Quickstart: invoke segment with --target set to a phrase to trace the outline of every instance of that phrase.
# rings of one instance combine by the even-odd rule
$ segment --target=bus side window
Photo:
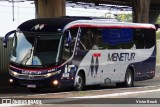
[[[63,49],[64,47],[63,51],[64,55],[63,53],[63,58],[65,59],[70,58],[70,45],[68,36],[69,32],[70,31],[66,31],[64,34],[64,44]]]
[[[134,39],[133,37],[134,41],[135,45],[136,45],[136,49],[144,49],[144,34],[142,29],[135,29],[134,32]]]
[[[145,34],[144,38],[145,42],[143,43],[145,43],[145,47],[146,49],[150,48],[154,46],[156,40],[155,39],[155,34],[156,36],[155,31],[154,29],[144,29],[144,36]]]
[[[71,29],[70,29],[66,31],[65,30],[64,37],[64,50],[63,48],[64,53],[63,57],[66,58],[70,58],[72,56],[74,49],[76,39],[78,28],[73,28]]]
[[[79,46],[79,50],[88,50],[92,49],[93,43],[92,44],[93,40],[93,33],[91,29],[84,29],[83,28],[82,33],[80,37]]]
[[[79,47],[80,50],[94,50],[103,49],[102,34],[102,30],[100,29],[94,28],[90,28],[86,29],[86,28],[82,30],[82,34],[80,38]]]
[[[88,49],[87,44],[87,40],[85,36],[85,35],[82,34],[80,37],[79,45],[77,46],[79,46],[79,50],[88,50],[87,47]]]

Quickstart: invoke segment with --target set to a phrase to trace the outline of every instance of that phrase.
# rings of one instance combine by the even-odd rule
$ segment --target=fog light
[[[53,83],[53,85],[58,85],[58,80],[54,80]]]
[[[13,79],[9,79],[9,83],[13,83]]]

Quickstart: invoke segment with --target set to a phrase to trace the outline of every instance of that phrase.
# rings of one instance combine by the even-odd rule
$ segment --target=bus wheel
[[[134,82],[133,75],[132,71],[129,69],[127,69],[127,71],[125,75],[125,81],[122,83],[118,83],[115,85],[122,87],[130,87],[134,86]]]
[[[132,71],[129,69],[128,69],[125,76],[125,85],[126,87],[130,87],[134,86],[134,82],[133,75]]]
[[[79,73],[76,77],[76,81],[75,90],[77,91],[81,91],[83,89],[84,85],[84,79],[82,73]]]
[[[34,93],[38,93],[40,89],[41,88],[29,88],[30,92]]]

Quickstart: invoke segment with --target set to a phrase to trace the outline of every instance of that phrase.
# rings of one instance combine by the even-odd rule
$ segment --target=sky
[[[13,12],[12,3],[10,3],[6,1],[2,2],[0,2],[0,37],[2,37],[8,32],[12,30],[15,30],[18,26],[20,24],[30,19],[34,19],[35,17],[35,10],[34,6],[33,1],[31,2],[27,1],[29,2],[24,2],[20,3],[20,2],[13,4],[15,5],[14,10],[14,22],[13,19]],[[111,10],[104,10],[90,9],[78,8],[66,7],[66,15],[71,16],[105,16],[103,15]],[[117,14],[121,11],[112,11],[112,13]]]

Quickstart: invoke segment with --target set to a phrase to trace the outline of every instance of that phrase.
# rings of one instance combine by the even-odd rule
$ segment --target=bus
[[[62,88],[69,87],[74,87],[78,91],[82,90],[85,86],[92,85],[103,85],[111,83],[115,83],[117,86],[130,87],[134,86],[134,81],[139,81],[144,80],[151,79],[155,76],[156,56],[156,29],[154,25],[150,24],[131,23],[121,22],[115,22],[104,20],[91,18],[61,17],[62,18],[33,19],[25,22],[18,26],[18,28],[6,34],[3,40],[4,47],[7,47],[7,41],[10,35],[14,35],[14,37],[9,66],[9,83],[14,86],[23,86],[29,88],[32,92],[36,92],[40,89],[44,87]]]

